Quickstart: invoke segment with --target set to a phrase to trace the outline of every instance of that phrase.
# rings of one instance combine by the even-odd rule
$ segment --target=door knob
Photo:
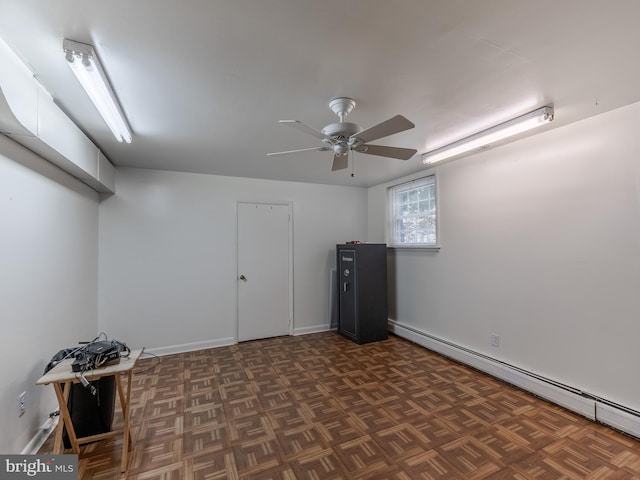
[[[246,279],[245,275],[240,275],[240,276],[239,278],[244,281],[246,281]]]

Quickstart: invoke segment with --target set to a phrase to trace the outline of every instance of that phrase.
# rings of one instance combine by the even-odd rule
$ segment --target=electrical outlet
[[[18,397],[17,401],[18,417],[19,417],[23,416],[26,410],[26,391],[21,393]]]
[[[491,345],[494,347],[499,347],[500,339],[499,335],[493,334],[491,336]]]

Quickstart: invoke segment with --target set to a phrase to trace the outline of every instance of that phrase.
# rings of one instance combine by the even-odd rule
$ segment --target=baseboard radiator
[[[631,409],[572,387],[541,376],[466,348],[433,336],[414,327],[408,326],[389,318],[389,331],[394,334],[454,360],[488,374],[592,420],[604,424],[640,439],[640,412]]]

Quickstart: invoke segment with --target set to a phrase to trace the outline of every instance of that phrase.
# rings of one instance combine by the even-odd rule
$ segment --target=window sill
[[[431,246],[409,245],[390,245],[386,248],[393,250],[404,251],[404,250],[415,251],[440,252],[440,246]]]

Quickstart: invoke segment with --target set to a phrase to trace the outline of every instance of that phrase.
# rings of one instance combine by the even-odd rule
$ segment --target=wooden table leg
[[[62,446],[63,433],[65,424],[62,415],[62,404],[59,403],[59,419],[56,430],[54,440],[54,454],[62,454],[64,450]],[[63,400],[65,406],[67,405],[70,392],[69,382],[62,385]],[[56,395],[57,397],[57,390]],[[55,385],[54,388],[55,391]]]
[[[130,407],[129,409],[132,378],[132,372],[130,369],[127,373],[127,388],[126,397],[122,384],[121,375],[116,375],[116,381],[121,407],[123,413],[124,421],[123,444],[121,464],[121,472],[126,472],[128,463],[128,455],[130,447],[131,447],[132,439],[130,431]]]
[[[53,385],[59,403],[60,415],[62,421],[59,423],[54,446],[54,451],[57,453],[63,453],[62,443],[62,431],[63,425],[66,426],[67,433],[70,441],[73,453],[78,454],[79,450],[77,439],[67,404],[71,389],[72,383],[69,381],[62,384],[56,381]]]

